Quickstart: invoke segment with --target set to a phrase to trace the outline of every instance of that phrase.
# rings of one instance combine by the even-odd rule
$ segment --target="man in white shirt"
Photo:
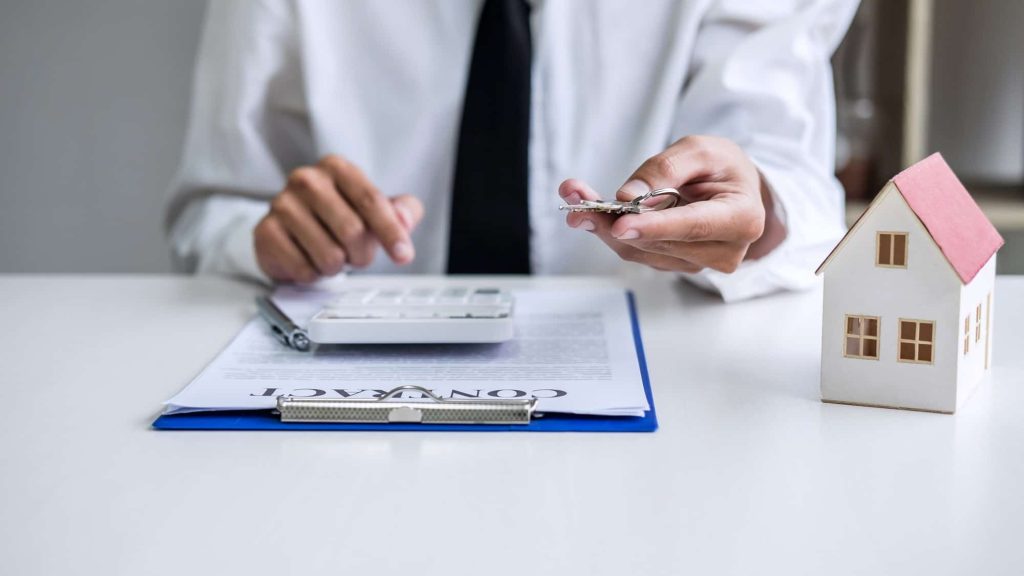
[[[524,254],[509,270],[543,274],[612,273],[633,262],[684,276],[733,300],[811,284],[815,267],[843,232],[841,190],[833,177],[834,105],[829,60],[856,9],[857,0],[644,0],[525,0],[332,2],[292,0],[219,0],[210,4],[197,66],[192,113],[168,217],[174,254],[186,269],[305,283],[350,267],[377,273],[401,271],[424,273],[504,271],[500,260]],[[687,202],[681,207],[638,215],[564,214],[556,209],[561,200],[627,198],[661,187],[679,188]],[[526,39],[524,97],[489,107],[487,97],[502,99],[522,61],[503,57],[518,39]],[[524,127],[490,154],[487,125],[512,126],[521,121]],[[459,253],[473,255],[476,246],[498,269],[453,263]],[[469,128],[474,102],[483,104],[485,118]],[[521,234],[506,226],[517,219]]]

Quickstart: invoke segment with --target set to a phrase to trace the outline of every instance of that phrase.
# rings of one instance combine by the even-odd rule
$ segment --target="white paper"
[[[579,289],[514,291],[516,336],[511,341],[499,344],[389,345],[320,345],[310,352],[292,351],[274,338],[265,323],[258,317],[249,322],[229,345],[178,395],[166,402],[165,413],[211,410],[269,409],[275,407],[277,396],[333,398],[374,398],[395,387],[408,384],[426,387],[445,399],[538,397],[538,412],[641,416],[649,408],[643,387],[626,294],[621,288]],[[301,325],[330,297],[330,291],[283,289],[273,295],[276,303]],[[405,395],[406,399],[416,399],[417,393]]]

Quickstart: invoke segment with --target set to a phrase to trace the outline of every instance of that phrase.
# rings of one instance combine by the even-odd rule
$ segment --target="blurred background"
[[[142,2],[131,0],[6,0],[0,11],[0,272],[167,272],[172,270],[162,228],[162,204],[180,153],[188,107],[192,69],[206,1]],[[863,0],[858,16],[834,59],[839,132],[836,169],[848,195],[848,220],[852,222],[889,177],[932,151],[940,150],[1008,241],[998,261],[1000,273],[1024,273],[1024,45],[1018,33],[1024,24],[1024,3],[1019,0]]]
[[[848,35],[833,58],[837,94],[837,173],[847,192],[847,221],[851,225],[886,181],[904,167],[935,151],[939,150],[1007,241],[996,262],[1000,273],[1024,274],[1024,45],[1018,33],[1024,22],[1024,3],[1019,0],[863,0]]]

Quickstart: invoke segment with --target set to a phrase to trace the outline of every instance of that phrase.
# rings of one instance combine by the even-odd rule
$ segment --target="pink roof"
[[[992,256],[1005,242],[972,198],[954,173],[938,152],[898,173],[893,181],[911,209],[918,217],[964,284],[969,283]]]

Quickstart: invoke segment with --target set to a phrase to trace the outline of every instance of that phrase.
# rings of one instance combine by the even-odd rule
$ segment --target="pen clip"
[[[270,324],[269,327],[276,338],[283,344],[287,346],[290,346],[288,335],[277,325]]]

